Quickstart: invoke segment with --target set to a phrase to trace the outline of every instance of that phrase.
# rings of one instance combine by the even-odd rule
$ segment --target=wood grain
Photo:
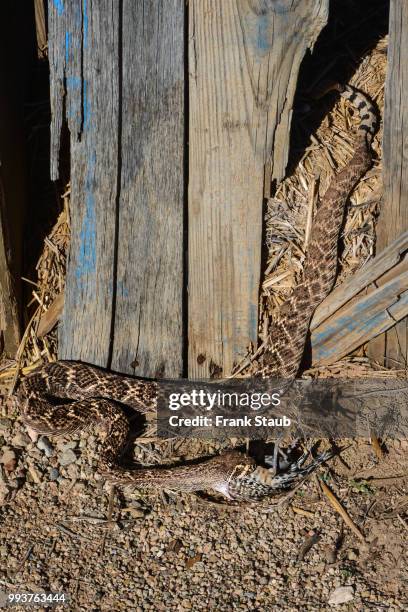
[[[37,336],[41,338],[51,331],[60,319],[63,310],[64,302],[64,291],[57,296],[45,312],[42,313],[39,321],[37,331],[36,329]]]
[[[21,235],[19,242],[14,244],[14,249],[10,248],[9,216],[8,214],[9,208],[4,189],[2,176],[0,174],[0,351],[5,353],[8,357],[14,357],[18,348],[21,337],[20,320],[20,306],[16,289],[14,268],[12,258],[13,250],[15,254],[16,247],[21,248]],[[1,160],[3,164],[4,157],[2,156]],[[22,229],[20,224],[19,231]]]
[[[119,371],[151,376],[180,376],[182,372],[182,349],[184,136],[184,0],[142,2],[109,0],[65,3],[49,0],[52,119],[52,176],[57,179],[61,132],[65,112],[70,135],[71,157],[71,241],[63,315],[59,331],[59,356],[114,368]]]
[[[350,353],[374,337],[393,327],[395,323],[408,313],[408,280],[407,261],[401,262],[402,272],[378,287],[352,300],[311,333],[312,357],[312,365],[330,365]]]
[[[54,158],[53,171],[57,171],[59,129],[62,121],[61,78],[66,80],[66,107],[71,139],[71,240],[62,324],[59,330],[59,358],[77,359],[103,366],[108,365],[111,346],[111,329],[113,308],[117,189],[119,95],[119,21],[117,17],[118,3],[113,0],[89,0],[85,3],[71,3],[51,2],[49,9],[53,54],[49,57],[52,62],[53,134]]]
[[[408,76],[406,62],[408,55],[408,3],[404,0],[390,0],[390,18],[387,77],[385,87],[383,155],[384,203],[377,227],[378,237],[378,248],[382,249],[403,232],[408,230],[408,134],[406,126],[408,125]],[[396,325],[391,331],[370,344],[369,353],[373,358],[390,367],[405,367],[408,360],[408,322],[404,320]]]
[[[45,0],[34,0],[35,21],[36,29],[36,34],[38,53],[38,57],[44,57],[44,49],[46,49],[47,43],[47,34],[45,5]]]
[[[112,367],[116,370],[145,376],[180,377],[183,372],[183,331],[182,318],[183,284],[184,106],[184,0],[152,0],[148,3],[123,0],[123,58],[122,113],[122,144],[116,300]]]
[[[381,277],[386,274],[389,270],[393,270],[401,261],[406,262],[408,249],[408,232],[406,232],[365,265],[351,277],[334,289],[320,305],[316,310],[311,322],[310,329],[312,331],[323,324],[322,323],[335,313],[350,300],[367,287],[381,282]]]
[[[234,363],[244,355],[250,342],[256,344],[258,328],[258,302],[261,260],[263,200],[265,164],[271,164],[271,177],[278,180],[283,177],[287,162],[292,103],[300,63],[307,48],[311,47],[327,19],[328,2],[324,0],[291,1],[243,0],[192,0],[189,4],[189,96],[190,112],[189,141],[189,225],[188,304],[189,376],[197,377],[228,375]]]

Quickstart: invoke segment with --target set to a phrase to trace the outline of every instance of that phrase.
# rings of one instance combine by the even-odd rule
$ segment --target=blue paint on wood
[[[77,265],[75,273],[78,285],[88,283],[95,276],[96,262],[96,222],[95,201],[93,193],[87,191],[85,198],[85,213],[80,233],[80,246]]]
[[[270,33],[271,21],[271,15],[260,15],[258,18],[257,30],[256,45],[257,51],[263,54],[269,51],[271,46],[271,37]]]
[[[77,26],[81,26],[82,22],[82,15],[81,6],[80,4],[76,4],[76,5],[74,8],[74,13],[73,13],[75,21]]]
[[[63,14],[64,10],[64,1],[62,0],[53,0],[53,3],[58,15],[60,16]]]
[[[352,317],[346,316],[338,318],[335,325],[326,328],[322,332],[312,335],[312,342],[314,361],[318,361],[329,358],[337,351],[337,343],[325,346],[326,340],[335,336],[339,343],[343,337],[353,333],[355,340],[363,342],[365,337],[371,335],[377,330],[380,323],[385,323],[389,318],[385,311],[369,319],[363,320]]]
[[[71,44],[71,33],[67,31],[65,34],[65,59],[67,65],[69,61],[69,56]]]
[[[257,337],[258,323],[258,304],[254,303],[251,303],[249,309],[249,329],[251,340],[256,341]]]
[[[83,0],[83,10],[82,8],[83,14],[83,44],[85,49],[87,47],[88,35],[88,26],[89,24],[88,19],[88,15],[87,8],[88,10],[87,4],[87,0]]]
[[[74,76],[67,76],[66,79],[66,83],[67,89],[72,90],[79,89],[79,91],[82,87],[82,80],[80,77]]]
[[[245,24],[244,28],[245,36],[253,50],[255,56],[262,57],[269,53],[272,45],[272,40],[273,14],[269,12],[264,14],[257,15],[253,13],[247,13],[244,17]]]
[[[90,114],[90,105],[89,96],[88,83],[86,79],[84,79],[83,82],[83,129],[85,130],[87,129],[89,125]]]
[[[92,287],[96,284],[96,261],[97,257],[96,248],[97,239],[96,234],[96,212],[95,199],[93,191],[93,178],[95,173],[96,159],[96,154],[94,150],[88,161],[87,168],[87,174],[85,184],[85,210],[80,232],[79,237],[79,250],[75,274],[79,288]]]
[[[385,299],[389,301],[387,308],[391,307],[393,303],[397,301],[407,283],[407,274],[403,274],[390,281],[377,290],[369,294],[353,305],[352,309],[342,316],[336,316],[331,325],[326,322],[321,332],[315,330],[312,335],[312,341],[313,345],[317,345],[316,350],[320,351],[324,351],[323,346],[329,339],[338,338],[338,340],[349,334],[357,332],[359,338],[364,332],[369,334],[375,329],[379,304],[383,303]],[[332,347],[326,355],[329,355],[335,348],[332,342]]]
[[[369,298],[355,305],[351,313],[342,317],[337,317],[333,325],[327,326],[320,332],[313,332],[312,337],[313,360],[319,362],[324,359],[332,359],[337,353],[337,347],[345,336],[352,334],[352,350],[370,339],[392,327],[395,321],[399,320],[406,315],[406,309],[408,305],[408,290],[399,295],[394,295],[394,303],[387,304],[387,310],[375,311],[375,294],[378,301],[378,293],[374,292]],[[381,295],[386,291],[386,287],[406,285],[404,274],[384,285]]]
[[[128,298],[129,296],[129,290],[124,280],[120,279],[117,283],[117,295],[122,297],[123,298]]]

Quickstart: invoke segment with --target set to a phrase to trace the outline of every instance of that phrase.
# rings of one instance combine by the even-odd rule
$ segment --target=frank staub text
[[[202,427],[206,428],[211,427],[233,428],[240,427],[287,427],[291,426],[291,420],[285,415],[268,416],[250,413],[265,409],[278,408],[281,404],[281,391],[276,391],[272,393],[264,392],[227,392],[219,389],[213,392],[209,392],[203,389],[193,389],[188,392],[176,393],[170,393],[168,397],[168,409],[174,413],[169,415],[168,424],[172,427]],[[224,408],[226,414],[222,414]]]

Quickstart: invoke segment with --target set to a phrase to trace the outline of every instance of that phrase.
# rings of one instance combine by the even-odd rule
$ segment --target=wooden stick
[[[360,530],[355,524],[347,512],[331,490],[322,480],[318,481],[323,492],[329,501],[332,506],[340,515],[346,524],[361,541],[365,543],[365,538],[363,534]]]

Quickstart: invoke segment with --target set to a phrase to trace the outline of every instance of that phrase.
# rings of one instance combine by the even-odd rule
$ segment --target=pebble
[[[3,482],[0,482],[0,506],[4,504],[7,501],[10,491],[9,487]]]
[[[59,457],[59,464],[62,466],[67,466],[71,464],[72,463],[76,462],[77,458],[77,456],[76,455],[70,447],[62,452]]]
[[[69,479],[62,477],[64,476],[59,476],[57,480],[57,481],[61,487],[66,487],[69,485],[71,485],[71,481]]]
[[[39,436],[39,434],[31,428],[27,426],[26,430],[29,437],[34,444],[37,440]]]
[[[6,431],[12,428],[12,423],[11,419],[5,418],[0,418],[0,431]]]
[[[49,440],[46,436],[41,436],[38,441],[37,444],[37,448],[45,453],[46,457],[52,457],[54,454],[54,450],[53,446]]]
[[[52,468],[49,473],[49,480],[54,481],[58,479],[60,475],[58,468]]]
[[[328,564],[334,564],[336,561],[337,556],[337,552],[334,546],[329,546],[325,548],[324,552],[324,556]]]
[[[349,601],[353,600],[354,596],[354,588],[351,586],[340,586],[333,591],[330,595],[328,602],[329,605],[337,605],[349,602]]]
[[[61,452],[65,452],[65,451],[70,449],[74,449],[78,447],[78,441],[76,440],[71,440],[67,442],[57,441],[57,446]]]
[[[30,442],[30,438],[25,434],[21,432],[19,432],[13,437],[11,442],[14,447],[19,447],[23,448],[27,446]]]
[[[33,464],[29,463],[28,464],[28,472],[30,475],[34,483],[39,484],[41,483],[42,479],[42,475],[40,471],[36,469],[36,468]]]
[[[78,479],[79,474],[79,470],[78,466],[74,463],[71,463],[67,468],[67,473],[69,477],[71,480],[75,480]]]
[[[5,469],[9,472],[14,471],[15,468],[17,463],[16,456],[15,452],[11,449],[6,448],[8,447],[3,447],[4,450],[0,459],[0,463],[3,464]]]

